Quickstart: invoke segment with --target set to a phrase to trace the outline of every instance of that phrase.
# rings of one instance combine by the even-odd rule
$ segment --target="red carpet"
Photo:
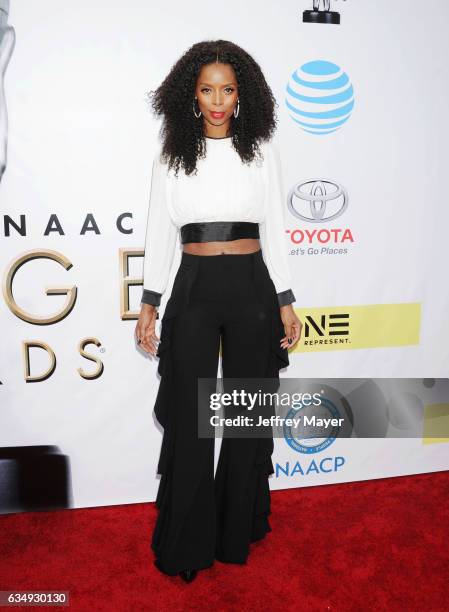
[[[232,566],[216,561],[213,568],[200,572],[194,582],[186,585],[180,578],[163,576],[154,566],[149,541],[156,511],[153,503],[51,512],[20,513],[0,516],[0,590],[68,590],[70,597],[70,610],[139,610],[174,611],[199,610],[316,611],[386,610],[390,611],[448,611],[449,550],[449,471],[428,474],[272,492],[271,531],[263,541],[254,543],[247,566]]]

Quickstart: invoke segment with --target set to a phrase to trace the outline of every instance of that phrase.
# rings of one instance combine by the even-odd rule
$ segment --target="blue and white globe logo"
[[[338,130],[350,117],[354,106],[354,96],[353,87],[347,74],[338,66],[331,62],[323,60],[316,60],[305,63],[292,73],[286,88],[287,94],[285,101],[290,117],[307,132],[317,135],[324,135]]]

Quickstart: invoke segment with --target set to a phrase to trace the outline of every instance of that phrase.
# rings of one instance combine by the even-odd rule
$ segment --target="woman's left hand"
[[[283,323],[286,336],[282,338],[280,343],[282,348],[292,348],[297,343],[301,336],[301,332],[303,325],[299,318],[297,316],[291,304],[280,307],[280,315]],[[291,342],[287,341],[291,338]]]

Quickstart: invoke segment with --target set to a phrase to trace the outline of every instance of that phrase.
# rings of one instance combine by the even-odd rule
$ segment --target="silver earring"
[[[237,101],[237,104],[235,108],[234,107],[234,111],[233,113],[235,118],[237,118],[239,113],[239,98]],[[237,111],[236,113],[236,109],[237,107]]]
[[[198,115],[197,116],[195,109],[195,100],[197,100],[196,96],[193,101],[193,112],[196,118],[202,117],[201,116],[202,114],[200,110]]]

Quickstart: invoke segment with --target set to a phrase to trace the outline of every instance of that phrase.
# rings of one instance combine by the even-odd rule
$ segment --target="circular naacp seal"
[[[338,436],[341,426],[325,425],[326,419],[336,418],[337,419],[342,417],[338,409],[332,401],[322,396],[320,406],[304,406],[300,403],[292,405],[286,417],[291,419],[301,417],[301,422],[297,427],[284,425],[283,430],[284,437],[288,445],[295,451],[305,454],[311,454],[320,452],[331,445]],[[315,421],[316,424],[304,424],[304,416],[310,421]]]

